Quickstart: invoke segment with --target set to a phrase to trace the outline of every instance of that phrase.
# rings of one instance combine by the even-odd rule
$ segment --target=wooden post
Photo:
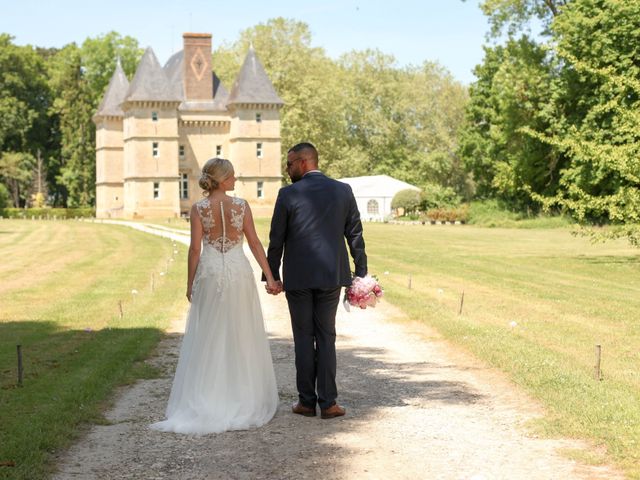
[[[412,289],[412,279],[411,275],[409,275],[408,280],[408,289]]]
[[[119,313],[119,318],[122,319],[123,319],[123,314],[124,316],[122,302],[121,300],[118,301]]]
[[[462,292],[460,303],[459,311],[459,315],[463,314],[462,313],[464,300],[464,289]]]
[[[596,346],[595,344],[595,352],[596,362],[594,368],[594,376],[595,380],[600,381],[602,380],[601,371],[601,345],[597,344]]]
[[[17,345],[17,350],[18,372],[18,386],[22,386],[23,384],[23,366],[22,351],[22,347],[21,345]]]

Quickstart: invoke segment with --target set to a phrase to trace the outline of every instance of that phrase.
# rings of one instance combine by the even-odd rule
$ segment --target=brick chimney
[[[183,33],[184,51],[184,88],[186,100],[213,100],[213,84],[211,62],[212,47],[211,34],[193,33]]]

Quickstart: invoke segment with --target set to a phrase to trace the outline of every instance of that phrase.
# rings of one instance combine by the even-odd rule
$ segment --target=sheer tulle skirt
[[[152,429],[190,434],[216,433],[228,430],[240,430],[264,425],[273,417],[279,401],[268,340],[265,332],[261,308],[252,269],[242,250],[242,245],[238,245],[224,255],[211,246],[204,247],[194,282],[193,295],[180,355],[164,421],[153,424]]]

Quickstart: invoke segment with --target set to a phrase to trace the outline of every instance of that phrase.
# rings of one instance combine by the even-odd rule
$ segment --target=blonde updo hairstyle
[[[203,166],[201,175],[199,179],[199,185],[204,191],[204,195],[205,195],[218,188],[220,183],[233,174],[233,167],[230,161],[222,158],[211,158]]]

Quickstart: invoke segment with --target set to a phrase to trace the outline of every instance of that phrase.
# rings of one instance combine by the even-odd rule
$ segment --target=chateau
[[[281,150],[279,109],[284,106],[254,51],[251,47],[229,93],[211,69],[211,34],[184,33],[184,49],[173,55],[162,68],[151,48],[146,49],[130,84],[119,62],[93,120],[96,125],[96,217],[101,218],[127,218],[176,217],[189,211],[191,205],[203,196],[198,181],[202,165],[213,156],[227,158],[233,163],[237,180],[234,194],[247,200],[259,210],[271,207],[281,186]]]

